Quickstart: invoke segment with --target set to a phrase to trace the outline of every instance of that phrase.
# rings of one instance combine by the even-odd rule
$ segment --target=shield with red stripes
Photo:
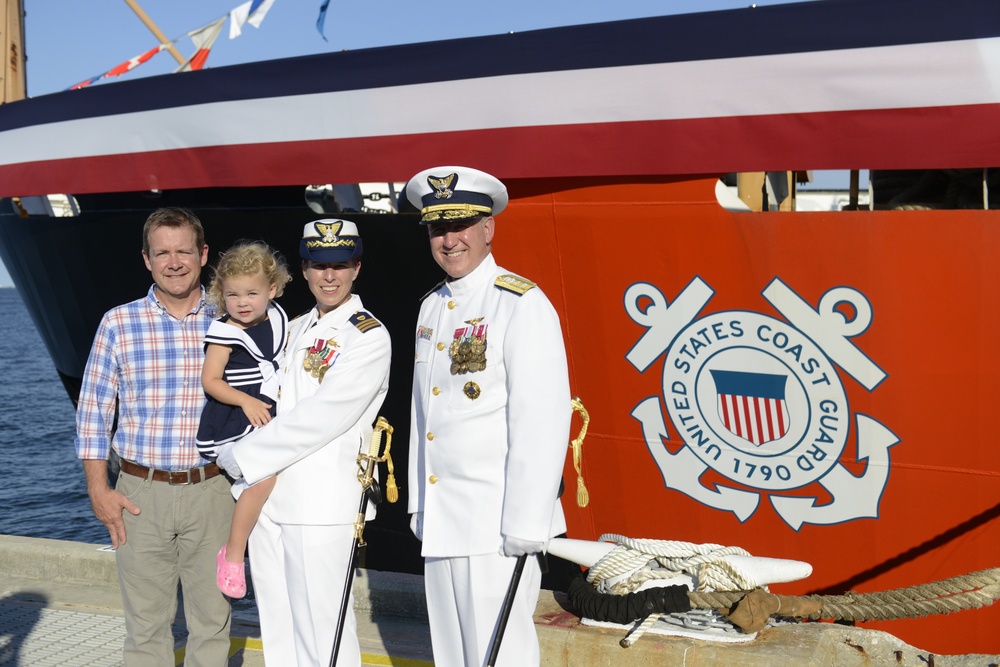
[[[718,414],[726,428],[735,435],[759,446],[779,439],[788,432],[790,419],[785,398],[786,375],[718,370],[711,370],[718,397]]]

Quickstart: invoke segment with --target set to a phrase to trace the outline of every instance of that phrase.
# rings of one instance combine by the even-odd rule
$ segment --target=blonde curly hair
[[[261,241],[240,241],[220,255],[218,262],[213,269],[212,276],[207,292],[207,300],[218,309],[224,310],[225,302],[222,282],[236,276],[263,274],[269,284],[276,287],[275,298],[282,296],[285,286],[293,279],[282,255]]]

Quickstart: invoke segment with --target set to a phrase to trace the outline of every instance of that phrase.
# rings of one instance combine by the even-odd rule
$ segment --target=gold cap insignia
[[[336,241],[336,237],[342,226],[342,223],[338,221],[334,223],[325,223],[317,222],[315,226],[317,230],[322,236],[323,240],[327,243],[332,243]]]
[[[434,191],[434,197],[437,199],[450,199],[454,193],[452,187],[457,178],[457,174],[454,173],[442,178],[431,176],[427,176],[427,181]]]

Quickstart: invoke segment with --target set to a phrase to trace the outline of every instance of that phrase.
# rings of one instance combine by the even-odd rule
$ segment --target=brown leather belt
[[[121,470],[131,475],[155,481],[166,482],[172,485],[178,485],[195,484],[219,475],[221,471],[217,464],[213,462],[204,466],[181,471],[172,471],[153,469],[125,459],[120,459],[120,466]]]

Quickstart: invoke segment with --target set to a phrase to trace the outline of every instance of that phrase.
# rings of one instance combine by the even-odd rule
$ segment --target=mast
[[[26,98],[26,80],[24,46],[24,13],[21,0],[0,0],[0,43],[3,49],[3,62],[0,66],[0,104]]]

